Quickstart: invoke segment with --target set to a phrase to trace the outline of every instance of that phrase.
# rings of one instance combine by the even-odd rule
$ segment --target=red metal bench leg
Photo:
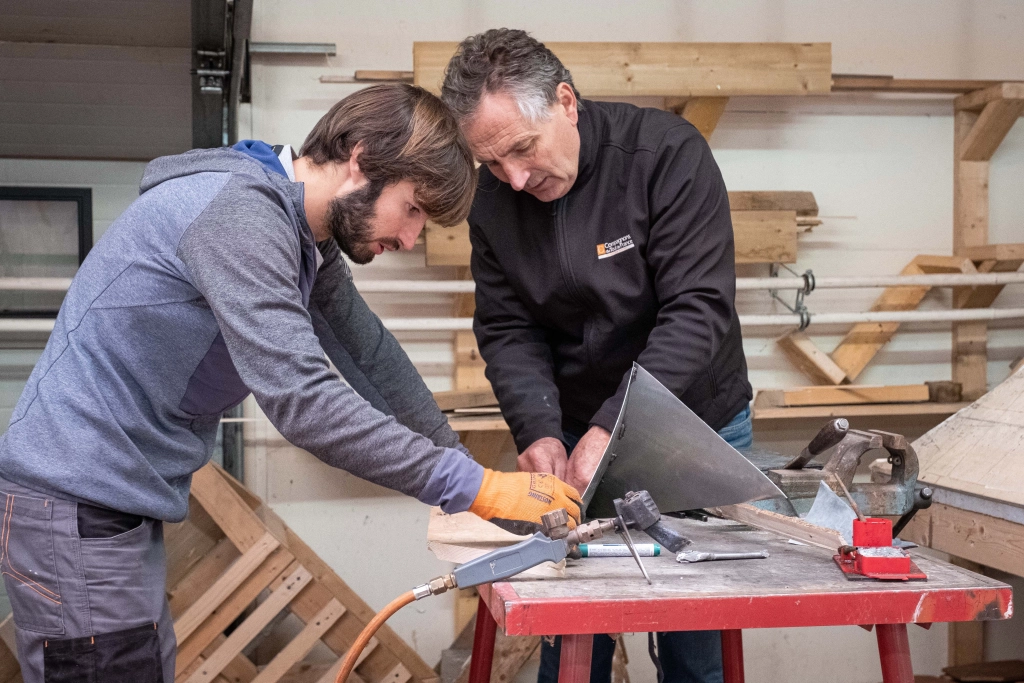
[[[883,678],[883,683],[914,683],[914,678],[911,660],[906,624],[881,624],[875,626]]]
[[[723,669],[723,677],[724,683],[744,683],[744,668],[741,630],[722,630],[721,634]]]
[[[478,608],[468,682],[473,683],[489,683],[490,680],[497,625],[484,599],[481,597],[478,604]]]
[[[590,634],[578,634],[576,635],[562,635],[561,640],[561,650],[558,683],[589,683],[594,635]]]

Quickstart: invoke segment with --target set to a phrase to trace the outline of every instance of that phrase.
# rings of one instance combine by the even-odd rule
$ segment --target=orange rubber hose
[[[379,612],[373,618],[360,633],[350,648],[345,657],[344,663],[336,678],[334,683],[347,683],[349,676],[355,667],[356,662],[369,641],[380,627],[395,613],[406,605],[416,600],[414,592],[410,590],[395,599]]]

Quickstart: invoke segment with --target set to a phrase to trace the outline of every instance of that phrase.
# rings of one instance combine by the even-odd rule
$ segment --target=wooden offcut
[[[884,403],[911,403],[926,402],[930,400],[930,388],[925,384],[875,386],[859,385],[802,387],[783,390],[783,406],[801,406]]]
[[[818,215],[818,206],[812,192],[802,191],[728,191],[731,212],[748,211],[793,211],[799,216],[809,217]]]
[[[845,371],[834,362],[831,357],[821,351],[805,333],[800,331],[792,331],[776,340],[779,348],[793,364],[812,380],[819,384],[826,385],[839,385],[848,382]]]
[[[726,108],[728,101],[728,97],[700,97],[687,100],[681,109],[680,115],[689,122],[694,125],[705,139],[709,140]]]
[[[497,406],[497,400],[490,386],[475,389],[457,390],[438,392],[433,392],[433,397],[440,410],[447,411],[463,408],[469,408],[491,406]]]
[[[796,517],[792,517],[761,509],[749,504],[742,504],[710,508],[709,511],[722,517],[736,521],[811,545],[833,550],[849,543],[849,539],[845,539],[835,530],[815,525]]]
[[[751,263],[794,263],[797,258],[797,232],[796,213],[792,211],[742,211],[732,213],[732,218],[735,246],[735,260],[736,264]]]
[[[548,42],[547,46],[572,74],[574,83],[583,97],[634,97],[639,96],[676,97],[726,97],[740,95],[801,95],[829,93],[831,86],[831,45],[827,43],[633,43],[611,42]],[[445,68],[457,49],[457,42],[416,42],[413,46],[414,83],[439,95]]]
[[[443,227],[428,220],[424,232],[426,248],[426,266],[469,266],[472,251],[469,236],[469,224],[465,221],[453,227]]]

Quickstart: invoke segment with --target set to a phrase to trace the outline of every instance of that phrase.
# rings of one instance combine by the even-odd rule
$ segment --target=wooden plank
[[[697,128],[705,140],[709,140],[726,108],[729,97],[697,97],[687,100],[682,109],[681,116]]]
[[[164,542],[167,559],[167,586],[174,587],[224,536],[223,532],[201,506],[193,500],[190,500],[189,516],[180,523],[165,524]]]
[[[400,662],[378,680],[378,683],[405,683],[413,677],[410,671]]]
[[[778,419],[825,419],[837,417],[877,417],[906,416],[910,417],[927,416],[947,417],[971,404],[967,402],[947,403],[934,402],[905,404],[872,404],[794,407],[781,407],[761,405],[755,400],[753,408],[753,417],[754,421]]]
[[[820,350],[804,332],[794,331],[779,338],[776,343],[790,361],[813,381],[825,385],[838,385],[848,382],[845,372],[826,354]]]
[[[926,510],[919,511],[911,523],[917,528],[913,533],[900,536],[942,552],[1019,576],[1024,576],[1024,526],[999,518],[942,504],[936,503]]]
[[[860,75],[832,74],[832,92],[886,92],[952,94],[968,93],[1001,84],[1001,81],[989,80],[945,79],[900,79],[884,75]]]
[[[797,257],[797,236],[796,213],[792,211],[740,211],[732,213],[732,218],[734,233],[736,263],[794,263]]]
[[[168,600],[172,616],[175,620],[189,607],[193,605],[208,588],[228,569],[231,564],[239,558],[240,554],[230,539],[225,537],[196,564],[186,577],[180,580],[168,593]]]
[[[471,247],[468,222],[463,222],[453,227],[443,227],[428,220],[424,231],[426,262],[427,266],[470,266]]]
[[[970,259],[962,256],[918,255],[913,261],[921,270],[925,274],[962,273],[972,273],[976,271]]]
[[[875,386],[859,385],[801,387],[783,390],[783,406],[809,406],[857,404],[902,403],[918,403],[930,401],[930,391],[928,386],[924,384]]]
[[[475,431],[508,431],[509,428],[503,417],[498,416],[480,415],[473,416],[461,415],[452,415],[448,417],[449,426],[455,431],[461,433]]]
[[[1004,286],[993,286],[957,287],[953,289],[953,308],[982,308],[991,306],[1002,291]],[[988,260],[979,262],[976,271],[982,273],[1016,272],[1024,262],[1024,260]]]
[[[676,96],[697,97],[725,97],[739,95],[800,95],[829,92],[831,85],[831,46],[827,43],[671,43],[551,42],[546,44],[572,74],[575,85],[584,97]],[[413,46],[414,83],[439,95],[445,67],[457,49],[457,42],[415,42]]]
[[[968,400],[978,399],[987,391],[987,323],[983,321],[955,323],[952,327],[952,352],[953,358],[952,379],[963,386],[963,397]]]
[[[454,297],[453,317],[473,317],[475,310],[475,293],[457,293]],[[471,270],[468,266],[461,266],[456,268],[456,279],[461,280],[473,280]]]
[[[354,70],[354,81],[389,82],[413,82],[414,77],[414,73],[410,71],[376,70]]]
[[[1016,121],[1024,111],[1024,99],[1016,100],[1005,100],[1001,99],[992,101],[985,105],[960,148],[960,159],[964,161],[989,161],[992,156]]]
[[[878,352],[892,337],[900,327],[900,323],[861,323],[853,326],[830,356],[837,366],[842,369],[849,381],[854,381]],[[886,288],[872,305],[870,311],[899,311],[916,309],[930,288],[902,286]],[[916,275],[923,274],[923,269],[913,261],[901,270],[901,275]]]
[[[183,671],[196,660],[204,650],[254,602],[262,591],[266,589],[279,575],[287,576],[296,568],[292,554],[283,548],[279,548],[224,601],[188,639],[178,641],[177,656],[177,670]]]
[[[986,88],[968,93],[959,97],[954,100],[954,110],[959,111],[966,111],[983,109],[989,102],[1001,100],[1024,99],[1024,82],[1000,82]]]
[[[312,576],[309,571],[300,565],[289,576],[286,581],[279,586],[231,633],[223,644],[187,679],[187,683],[210,683],[222,670],[232,660],[295,598],[297,594],[311,582]]]
[[[292,638],[289,642],[254,679],[254,683],[273,683],[286,673],[290,668],[308,654],[320,638],[336,621],[345,611],[345,607],[333,597],[314,617],[307,622],[302,630]]]
[[[243,654],[240,654],[225,666],[221,674],[214,679],[214,683],[251,683],[258,673],[257,669],[250,659]],[[216,639],[212,642],[190,666],[176,671],[175,681],[182,683],[192,676],[209,656],[210,656],[223,644],[227,637],[220,633]]]
[[[961,107],[954,113],[954,202],[953,252],[959,256],[965,256],[968,249],[988,244],[989,204],[989,164],[987,160],[976,161],[963,159],[964,149],[981,118],[979,114]],[[979,398],[987,389],[987,326],[985,322],[952,323],[952,379],[962,385],[964,397],[970,399]],[[953,295],[956,303],[966,303],[966,296]],[[991,94],[995,89],[989,89],[975,95]],[[957,99],[961,102],[968,95]]]
[[[191,493],[240,551],[245,552],[258,542],[263,542],[266,530],[263,524],[241,497],[221,477],[212,465],[208,465],[193,474]]]
[[[720,516],[812,545],[835,551],[848,542],[836,531],[815,525],[795,517],[790,517],[769,511],[760,509],[748,504],[735,505],[710,508],[709,511]]]
[[[494,406],[499,404],[490,386],[482,388],[437,392],[432,394],[440,410],[447,411],[463,408]]]
[[[182,642],[187,638],[261,565],[280,544],[268,531],[234,562],[229,569],[216,580],[175,622],[175,634],[178,642]]]
[[[454,386],[455,390],[489,388],[490,384],[485,375],[486,364],[480,355],[474,333],[470,330],[455,331],[455,365]]]
[[[344,655],[325,670],[321,677],[316,680],[316,683],[335,683],[338,674],[344,662]],[[358,668],[364,659],[370,655],[379,644],[376,638],[371,638],[357,659],[355,668]],[[363,679],[357,674],[353,672],[350,676],[348,683],[362,683]]]
[[[1024,243],[1018,243],[1014,244],[980,244],[971,246],[966,245],[958,251],[960,254],[974,261],[985,261],[989,260],[1004,261],[1024,261]]]
[[[795,211],[798,216],[818,216],[818,206],[812,192],[800,191],[728,191],[731,212],[748,211]]]

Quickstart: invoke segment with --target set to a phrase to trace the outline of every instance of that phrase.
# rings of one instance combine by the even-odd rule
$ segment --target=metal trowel
[[[613,501],[631,491],[647,490],[660,510],[664,513],[734,504],[785,496],[764,474],[699,418],[669,390],[638,364],[634,363],[626,394],[610,440],[597,469],[583,495],[583,508],[588,518],[613,517],[617,514]]]

